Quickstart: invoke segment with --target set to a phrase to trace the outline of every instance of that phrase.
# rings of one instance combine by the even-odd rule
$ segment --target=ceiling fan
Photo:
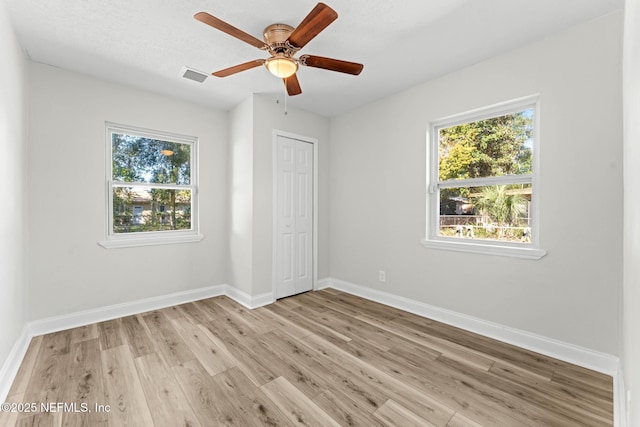
[[[337,13],[324,3],[318,3],[296,28],[284,24],[276,23],[265,28],[262,41],[227,23],[205,12],[200,12],[195,15],[195,19],[269,53],[271,58],[254,60],[211,73],[217,77],[225,77],[263,65],[275,76],[283,79],[287,92],[291,96],[301,94],[302,92],[296,73],[300,65],[357,75],[363,70],[363,64],[312,55],[295,56],[300,50],[338,17]]]

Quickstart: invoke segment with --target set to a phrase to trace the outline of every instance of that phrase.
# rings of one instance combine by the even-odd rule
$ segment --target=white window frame
[[[541,259],[547,252],[539,247],[539,197],[537,185],[539,170],[540,137],[539,126],[539,95],[534,95],[513,100],[443,118],[430,123],[427,138],[427,199],[426,238],[422,240],[423,246],[429,248],[531,259]],[[530,108],[534,110],[533,125],[533,173],[526,175],[513,175],[443,181],[439,181],[439,130],[445,128],[523,111]],[[531,184],[532,197],[530,210],[532,234],[531,243],[507,242],[481,239],[449,237],[439,235],[440,200],[440,189],[471,186],[492,186],[506,184]]]
[[[106,219],[105,240],[97,242],[105,248],[115,248],[196,242],[202,240],[204,236],[200,234],[199,225],[198,192],[198,137],[183,135],[109,122],[105,122],[106,134]],[[132,135],[159,140],[190,145],[190,185],[116,181],[112,179],[112,133]],[[191,230],[172,230],[126,233],[113,233],[113,187],[130,187],[138,187],[157,188],[181,190],[191,189]]]

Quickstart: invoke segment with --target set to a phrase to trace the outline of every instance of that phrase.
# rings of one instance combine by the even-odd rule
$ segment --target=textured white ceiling
[[[271,93],[284,96],[283,83],[261,66],[227,78],[210,77],[202,84],[179,77],[182,66],[188,66],[208,73],[254,59],[266,58],[266,53],[193,19],[195,13],[205,11],[261,39],[263,30],[267,25],[279,22],[296,26],[316,4],[316,0],[239,0],[217,1],[193,0],[0,0],[5,1],[22,45],[32,60],[224,109],[232,108],[252,93]],[[300,52],[364,63],[365,68],[359,77],[306,67],[297,72],[304,94],[289,98],[289,105],[327,116],[332,116],[540,38],[623,7],[623,0],[325,0],[340,16]]]

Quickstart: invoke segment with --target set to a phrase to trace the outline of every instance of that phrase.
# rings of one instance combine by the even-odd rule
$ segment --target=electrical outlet
[[[379,272],[379,281],[381,282],[385,282],[386,280],[386,275],[385,271],[381,270]]]

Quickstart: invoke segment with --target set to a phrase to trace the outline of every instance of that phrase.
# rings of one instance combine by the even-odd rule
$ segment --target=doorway
[[[317,140],[274,131],[274,241],[273,284],[275,300],[281,298],[312,290],[314,286],[316,273],[316,187]]]

